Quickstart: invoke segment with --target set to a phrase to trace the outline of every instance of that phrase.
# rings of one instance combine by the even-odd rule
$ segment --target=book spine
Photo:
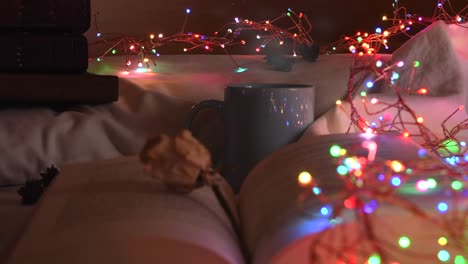
[[[84,73],[82,74],[0,74],[0,102],[2,106],[23,106],[46,105],[50,106],[54,105],[85,104],[101,104],[115,102],[118,98],[118,76],[99,75]]]
[[[54,31],[81,34],[87,31],[90,27],[91,15],[91,10],[90,0],[2,0],[0,6],[0,31],[17,31],[40,32],[38,31],[49,32]]]
[[[85,37],[81,35],[36,35],[28,33],[15,33],[11,34],[0,34],[0,72],[26,72],[49,73],[80,73],[86,71],[88,64],[88,50],[87,41]]]

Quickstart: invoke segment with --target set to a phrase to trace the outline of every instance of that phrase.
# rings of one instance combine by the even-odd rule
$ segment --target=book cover
[[[90,28],[91,14],[91,10],[90,0],[18,0],[12,1],[2,1],[0,11],[0,31],[38,31],[49,32],[54,31],[61,32],[76,33],[80,34],[85,32]]]
[[[8,104],[39,105],[44,104],[48,105],[55,104],[59,105],[70,104],[99,104],[112,102],[118,100],[118,76],[98,75],[88,73],[76,74],[30,74],[24,73],[8,74],[4,73],[0,75],[0,101],[3,105]]]
[[[27,33],[0,33],[0,67],[0,72],[37,72],[46,73],[50,72],[57,73],[80,73],[85,72],[88,66],[88,48],[87,39],[81,35],[60,35]]]

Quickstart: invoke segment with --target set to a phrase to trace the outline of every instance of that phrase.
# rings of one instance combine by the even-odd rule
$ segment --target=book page
[[[246,179],[240,193],[240,214],[244,237],[248,248],[253,255],[253,263],[310,263],[311,248],[322,247],[317,258],[324,261],[315,263],[337,263],[338,259],[330,258],[337,252],[331,252],[331,245],[338,247],[345,245],[360,243],[357,235],[358,229],[352,215],[346,215],[338,222],[330,221],[330,217],[321,215],[320,210],[325,204],[312,195],[304,202],[299,202],[299,196],[305,191],[297,182],[297,176],[304,171],[309,171],[327,196],[339,193],[342,188],[343,181],[339,180],[336,171],[337,165],[328,151],[332,145],[337,144],[359,155],[368,152],[360,147],[360,142],[370,139],[363,134],[342,134],[316,137],[307,137],[274,153],[258,164]],[[433,238],[441,233],[433,226],[423,225],[412,215],[389,208],[379,208],[379,213],[371,215],[381,228],[379,233],[385,241],[393,241],[398,234],[391,229],[401,230],[394,225],[402,225],[413,221],[404,228],[415,239],[426,242],[418,246],[424,250],[430,243],[435,244]],[[378,146],[377,155],[379,159],[413,160],[417,158],[420,147],[410,139],[399,136],[371,136]],[[435,208],[438,201],[426,196],[412,197],[422,208]],[[371,248],[369,244],[361,243],[362,251]],[[426,234],[427,227],[434,231],[433,235]],[[355,263],[365,263],[366,259]],[[400,262],[404,263],[417,263],[415,262]]]
[[[244,263],[238,245],[238,240],[229,221],[210,188],[204,187],[186,195],[169,192],[158,183],[144,174],[143,169],[136,157],[128,157],[110,160],[65,166],[41,199],[38,210],[12,254],[8,263],[169,263]]]

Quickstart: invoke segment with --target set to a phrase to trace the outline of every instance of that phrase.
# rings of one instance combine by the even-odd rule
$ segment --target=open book
[[[338,219],[320,213],[324,204],[312,196],[306,201],[299,203],[298,198],[305,189],[297,184],[297,175],[303,171],[309,171],[320,184],[323,192],[332,195],[343,189],[336,172],[336,162],[329,156],[330,145],[336,144],[349,148],[367,139],[361,134],[309,137],[285,147],[266,158],[247,177],[237,197],[228,197],[231,203],[237,203],[242,235],[237,235],[210,188],[204,187],[186,195],[171,193],[143,173],[142,166],[135,157],[131,157],[65,166],[40,201],[36,213],[9,258],[10,264],[29,263],[227,263],[232,264],[255,263],[365,263],[374,252],[370,251],[371,245],[360,237],[361,227],[350,213]],[[378,227],[376,235],[383,243],[383,248],[395,263],[435,263],[441,246],[437,244],[438,238],[447,234],[433,221],[426,221],[408,212],[384,205],[372,215],[372,224]],[[419,147],[409,139],[396,136],[376,136],[371,139],[378,144],[377,159],[396,159],[401,161],[417,159]],[[427,213],[437,218],[436,206],[444,192],[432,192],[428,195],[409,193],[404,196],[414,202]],[[397,247],[398,239],[401,235],[411,238],[411,247],[402,250]],[[468,254],[455,249],[450,243],[442,247],[453,256]],[[240,236],[247,246],[250,256],[248,260],[244,259],[240,247]],[[444,200],[449,204],[451,199]]]

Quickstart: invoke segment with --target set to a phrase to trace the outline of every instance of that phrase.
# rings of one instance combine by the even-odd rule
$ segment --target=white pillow
[[[458,25],[448,25],[442,21],[436,21],[424,30],[420,32],[395,51],[392,58],[393,62],[403,61],[407,64],[402,68],[397,70],[399,74],[399,78],[396,82],[398,88],[408,88],[411,78],[413,78],[413,83],[411,87],[413,91],[422,88],[428,89],[430,95],[435,96],[446,95],[460,92],[467,89],[467,83],[463,76],[468,74],[464,66],[467,60],[468,46],[468,29]],[[412,76],[413,63],[419,60],[420,66],[415,69],[414,76]],[[465,43],[463,47],[461,43]]]

